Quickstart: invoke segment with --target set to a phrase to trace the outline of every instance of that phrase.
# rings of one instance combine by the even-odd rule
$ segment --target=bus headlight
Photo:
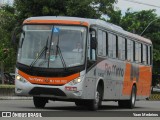
[[[81,78],[79,77],[69,82],[68,84],[73,85],[74,85],[81,82]]]
[[[17,74],[16,79],[24,83],[28,82],[22,77],[23,76],[18,75]]]
[[[22,79],[21,78],[20,75],[17,75],[16,78],[18,80]]]

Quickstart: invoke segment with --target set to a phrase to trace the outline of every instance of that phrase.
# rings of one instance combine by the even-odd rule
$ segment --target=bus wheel
[[[98,86],[95,97],[95,99],[90,101],[89,105],[89,109],[95,111],[99,108],[100,105],[101,107],[102,99],[102,91],[101,86]]]
[[[126,100],[118,101],[118,103],[119,107],[124,108],[128,108],[133,109],[135,107],[136,97],[136,89],[135,84],[132,88],[132,90],[130,100]]]
[[[37,108],[44,108],[46,103],[48,102],[48,99],[41,97],[33,97],[34,106]]]
[[[76,101],[75,104],[77,106],[85,106],[85,101]]]

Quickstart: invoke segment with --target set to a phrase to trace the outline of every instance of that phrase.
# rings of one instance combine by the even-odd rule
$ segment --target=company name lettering
[[[29,77],[29,80],[36,82],[40,82],[53,83],[67,83],[67,80],[54,80],[46,78],[47,79],[43,78],[45,79],[37,78],[33,78]]]
[[[110,65],[106,63],[105,64],[105,72],[108,76],[112,76],[113,75],[119,77],[123,77],[124,75],[124,69],[116,66],[117,65]]]

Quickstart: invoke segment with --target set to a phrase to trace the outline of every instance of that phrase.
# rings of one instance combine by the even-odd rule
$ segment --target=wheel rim
[[[136,100],[135,95],[135,91],[133,89],[132,98],[132,105],[136,104],[135,103],[135,98]]]
[[[98,105],[100,96],[99,93],[100,92],[96,92],[95,103],[95,105],[99,106]]]

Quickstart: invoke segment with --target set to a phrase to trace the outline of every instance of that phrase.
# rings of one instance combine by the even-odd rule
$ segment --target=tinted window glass
[[[125,60],[125,39],[121,37],[118,37],[118,58],[124,60]]]
[[[132,41],[128,39],[127,42],[127,60],[132,62],[133,60],[133,41]]]
[[[109,57],[114,58],[116,58],[116,36],[112,34],[108,34],[108,39],[109,37],[108,42],[108,47]]]

